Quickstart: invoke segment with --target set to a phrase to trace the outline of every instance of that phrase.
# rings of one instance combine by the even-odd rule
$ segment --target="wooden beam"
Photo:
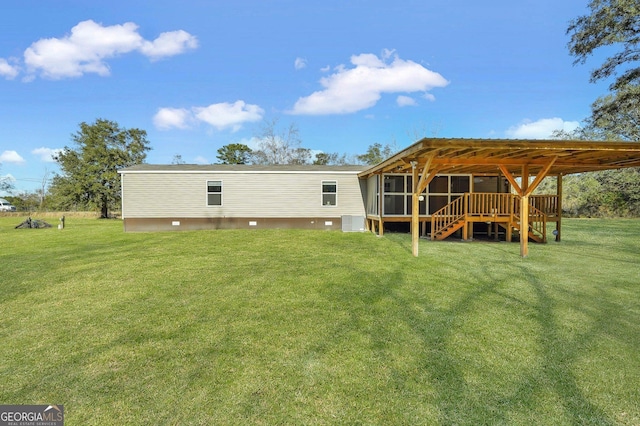
[[[522,191],[522,195],[528,195],[529,181],[530,176],[529,169],[529,165],[525,163],[522,167],[521,178],[521,184],[520,184]]]
[[[420,180],[416,188],[414,183],[414,193],[416,189],[418,193],[423,191],[431,180],[433,179],[433,177],[427,181],[427,175],[434,157],[433,154],[427,158],[425,163],[422,168],[422,175],[420,176]]]
[[[510,172],[504,165],[500,165],[499,167],[503,174],[515,190],[518,195],[522,195],[523,192],[520,186],[517,182],[514,177]]]
[[[554,157],[552,161],[547,164],[544,169],[537,174],[535,180],[531,183],[533,184],[529,185],[525,192],[527,196],[532,194],[533,192],[542,181],[547,175],[551,168],[554,164],[558,157]]]

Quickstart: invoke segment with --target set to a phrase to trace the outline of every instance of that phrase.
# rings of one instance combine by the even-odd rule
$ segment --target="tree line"
[[[364,154],[354,155],[335,153],[315,152],[308,148],[302,147],[302,142],[297,125],[293,122],[284,128],[278,127],[278,119],[265,122],[260,132],[255,137],[257,148],[253,149],[243,143],[233,143],[225,145],[217,150],[217,159],[220,164],[237,164],[276,165],[280,164],[299,165],[307,164],[318,165],[341,165],[364,164],[376,164],[382,161],[395,150],[395,144],[387,144],[375,143],[370,146]]]
[[[113,210],[120,210],[121,192],[119,169],[143,163],[151,147],[145,130],[123,128],[116,122],[98,118],[94,123],[80,123],[78,131],[72,135],[72,147],[67,146],[53,158],[61,167],[61,173],[54,175],[49,186],[32,192],[5,197],[20,210],[33,211],[37,210],[74,211],[97,210],[102,218],[108,218]],[[392,153],[392,145],[372,144],[365,154],[353,156],[321,153],[312,154],[312,150],[302,147],[298,129],[293,123],[281,131],[275,120],[265,123],[259,138],[258,149],[252,150],[246,145],[236,143],[224,146],[218,150],[218,160],[225,164],[256,164],[260,165],[283,164],[376,164]],[[2,179],[0,186],[1,190],[11,190],[11,183]],[[184,163],[180,155],[176,155],[173,163]]]

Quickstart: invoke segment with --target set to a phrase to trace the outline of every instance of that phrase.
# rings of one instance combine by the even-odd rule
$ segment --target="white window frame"
[[[212,207],[214,208],[223,206],[223,194],[224,190],[223,181],[220,179],[207,179],[206,182],[206,195],[205,202],[207,207]],[[220,186],[220,192],[209,192],[209,183],[211,182],[219,182]],[[219,194],[220,196],[220,204],[209,204],[209,195],[211,195],[212,194]]]
[[[322,207],[330,208],[334,208],[338,206],[338,184],[337,180],[322,180],[321,183],[321,198],[320,200]],[[325,194],[329,195],[330,194],[335,196],[335,204],[324,204],[324,198]],[[324,189],[325,184],[334,185],[335,187],[335,192],[325,192]]]

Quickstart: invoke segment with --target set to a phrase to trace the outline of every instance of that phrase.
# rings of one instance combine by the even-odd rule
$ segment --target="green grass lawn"
[[[640,424],[640,220],[564,220],[562,243],[530,244],[530,257],[521,259],[518,243],[444,242],[420,241],[420,258],[412,258],[409,234],[387,234],[382,239],[370,234],[292,230],[213,231],[124,234],[121,221],[67,218],[67,229],[14,230],[22,218],[0,218],[0,404],[64,404],[67,425],[186,424],[364,424],[449,425],[510,424],[587,425]]]

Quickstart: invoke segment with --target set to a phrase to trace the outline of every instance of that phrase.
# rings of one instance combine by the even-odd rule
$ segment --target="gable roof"
[[[363,171],[359,176],[366,177],[377,173],[406,172],[412,168],[411,161],[423,166],[431,158],[430,169],[437,168],[439,173],[497,173],[500,166],[519,176],[523,166],[528,166],[530,174],[536,174],[548,167],[548,175],[566,174],[640,166],[640,143],[632,142],[606,142],[584,141],[547,140],[466,139],[461,138],[424,138],[380,163]]]

